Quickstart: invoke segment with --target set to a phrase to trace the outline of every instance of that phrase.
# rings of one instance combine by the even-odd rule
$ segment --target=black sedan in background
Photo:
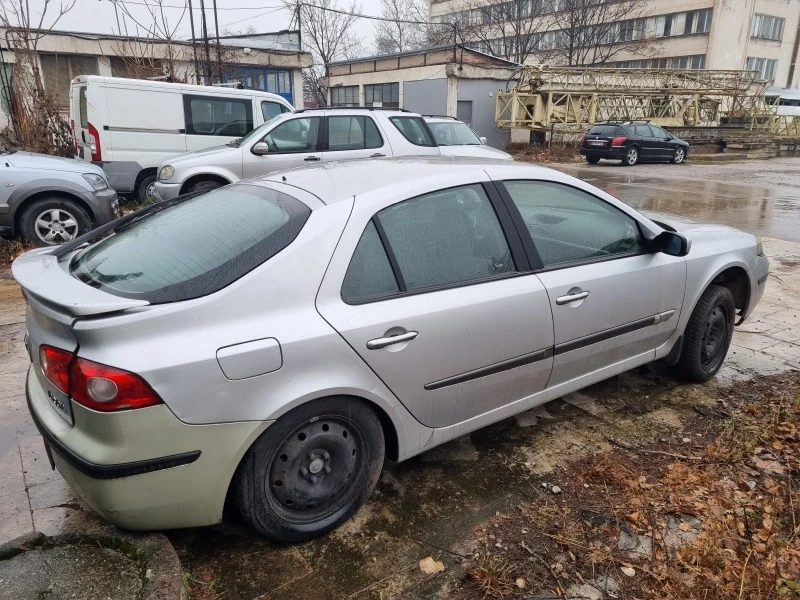
[[[689,154],[689,144],[661,128],[646,121],[628,121],[622,122],[610,121],[595,125],[581,140],[580,152],[590,164],[596,164],[601,159],[621,160],[623,165],[631,166],[639,162],[670,162],[680,165]]]

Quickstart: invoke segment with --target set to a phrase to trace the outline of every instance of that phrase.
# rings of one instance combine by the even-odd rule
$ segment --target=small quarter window
[[[390,117],[392,123],[410,143],[420,146],[437,146],[424,120],[419,117]]]
[[[509,181],[504,184],[523,219],[545,268],[566,265],[570,263],[643,251],[643,245],[638,225],[633,218],[600,199],[584,191],[561,184],[543,181]]]
[[[387,256],[374,224],[371,220],[363,234],[357,246],[345,276],[341,292],[343,300],[347,302],[358,302],[382,297],[396,293],[400,291]]]

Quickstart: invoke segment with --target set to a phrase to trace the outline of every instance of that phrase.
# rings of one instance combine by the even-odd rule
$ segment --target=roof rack
[[[321,107],[310,108],[306,108],[295,111],[296,113],[300,113],[312,110],[367,110],[371,111],[380,110],[402,112],[412,112],[406,109],[395,107],[374,107],[346,106],[319,106]]]
[[[605,120],[596,124],[648,124],[652,121],[648,120]]]
[[[452,116],[448,115],[420,115],[426,118],[438,118],[447,119],[458,120],[457,117]]]

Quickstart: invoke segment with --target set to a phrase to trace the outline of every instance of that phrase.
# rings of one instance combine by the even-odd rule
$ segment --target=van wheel
[[[187,191],[187,193],[191,193],[206,192],[216,189],[224,185],[218,181],[210,180],[204,180],[194,183]]]
[[[236,472],[233,489],[240,514],[260,533],[273,540],[288,543],[311,539],[335,528],[355,513],[365,502],[377,483],[384,461],[384,439],[382,427],[374,411],[363,401],[339,397],[331,397],[310,402],[294,409],[279,419],[264,432],[248,451]]]
[[[157,178],[155,174],[145,176],[139,184],[137,190],[137,196],[139,201],[152,203],[159,202],[155,192],[155,186]]]
[[[702,383],[713,378],[722,366],[731,343],[734,328],[735,314],[735,304],[733,296],[729,289],[721,286],[710,285],[703,293],[690,318],[684,333],[684,342],[680,359],[675,369],[679,376],[689,381]]]
[[[24,209],[19,218],[19,228],[21,236],[27,241],[38,246],[57,245],[70,241],[92,229],[92,221],[86,210],[75,201],[64,198],[53,197],[35,201]]]

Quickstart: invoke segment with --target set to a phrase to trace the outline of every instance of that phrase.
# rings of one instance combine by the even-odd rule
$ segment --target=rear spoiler
[[[12,276],[22,287],[24,291],[47,305],[53,306],[76,317],[94,315],[125,310],[148,305],[149,301],[115,296],[83,283],[66,272],[59,263],[57,257],[50,253],[50,249],[28,251],[12,263]]]

